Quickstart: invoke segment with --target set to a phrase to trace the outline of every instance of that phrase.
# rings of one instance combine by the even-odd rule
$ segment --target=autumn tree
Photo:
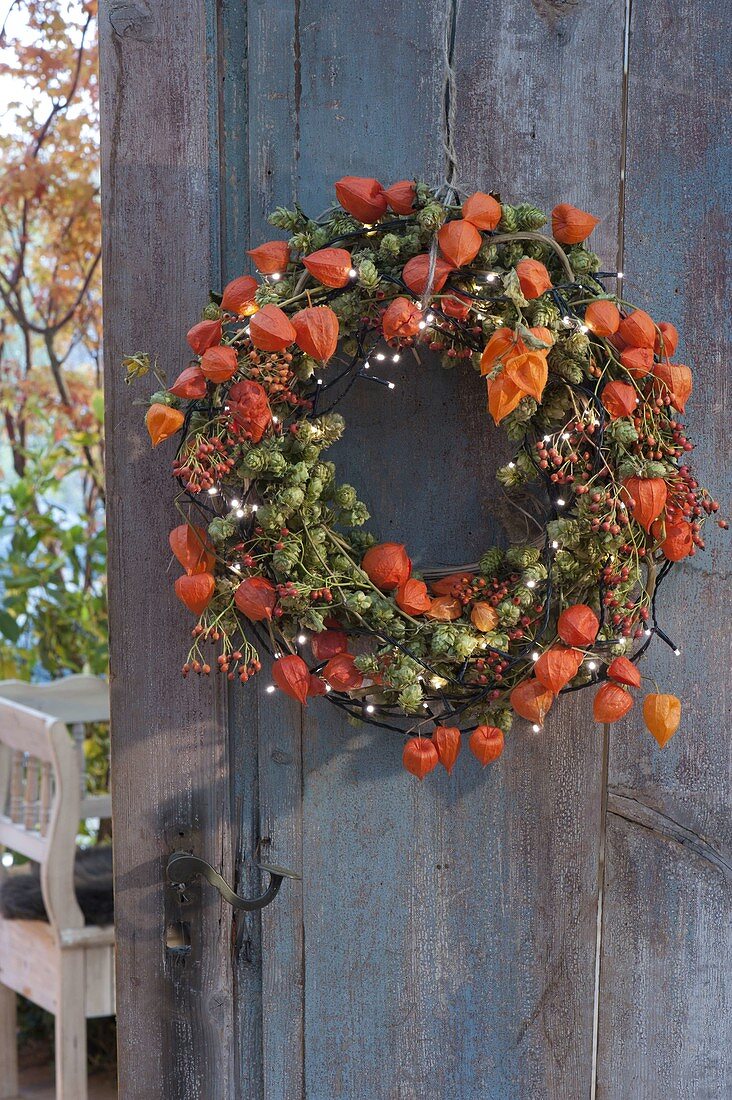
[[[60,0],[17,0],[9,5],[0,34],[0,86],[8,95],[0,144],[0,414],[6,440],[4,482],[1,495],[0,582],[4,607],[0,616],[0,632],[14,645],[27,628],[34,660],[41,660],[51,672],[88,665],[90,647],[99,666],[106,648],[103,602],[103,452],[101,386],[101,301],[96,4]]]

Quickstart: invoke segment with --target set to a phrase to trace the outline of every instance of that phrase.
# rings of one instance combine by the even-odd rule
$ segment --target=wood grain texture
[[[213,175],[207,89],[208,62],[204,5],[105,1],[100,10],[103,159],[105,341],[110,553],[112,752],[118,947],[120,1090],[127,1100],[227,1100],[234,1095],[230,942],[231,911],[213,890],[192,889],[189,911],[192,952],[181,958],[166,950],[163,882],[166,857],[176,846],[190,846],[231,878],[227,739],[224,707],[215,684],[205,681],[179,687],[180,646],[191,620],[170,595],[175,569],[169,569],[167,535],[177,518],[170,501],[172,442],[151,453],[137,400],[146,396],[147,378],[138,394],[124,383],[120,359],[131,351],[146,349],[172,378],[186,362],[185,331],[200,309],[215,271],[216,254],[211,235],[211,210],[216,208],[217,175]]]
[[[613,733],[610,750],[608,820],[597,1097],[619,1100],[629,1095],[707,1100],[732,1094],[732,1015],[728,985],[732,966],[732,828],[729,743],[732,658],[729,539],[709,524],[708,547],[670,577],[659,600],[661,625],[683,651],[678,658],[659,641],[652,647],[646,670],[662,690],[677,693],[683,701],[682,727],[661,754],[635,712]],[[634,4],[630,31],[624,279],[626,296],[660,318],[674,319],[683,335],[677,358],[694,369],[694,391],[686,415],[691,437],[701,441],[693,462],[700,478],[728,508],[732,487],[730,472],[730,330],[726,323],[730,286],[728,243],[730,216],[729,40],[727,15],[721,5],[663,0],[654,4]]]

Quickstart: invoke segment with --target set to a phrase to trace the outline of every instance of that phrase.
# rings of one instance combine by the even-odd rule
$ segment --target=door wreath
[[[614,722],[630,711],[642,679],[637,664],[655,636],[676,649],[657,620],[658,589],[674,564],[703,548],[702,526],[719,506],[696,481],[687,459],[692,448],[681,419],[693,383],[690,368],[674,361],[679,333],[606,288],[622,274],[604,271],[585,243],[598,219],[564,202],[553,208],[549,235],[544,213],[528,203],[511,205],[479,191],[461,201],[456,191],[404,180],[384,189],[376,179],[345,177],[334,185],[339,203],[314,220],[299,208],[277,208],[268,220],[288,236],[248,251],[259,276],[240,275],[211,300],[187,336],[193,358],[171,384],[153,367],[162,388],[151,396],[145,420],[154,446],[174,435],[179,442],[173,466],[181,521],[170,534],[170,547],[185,572],[175,581],[175,594],[197,618],[183,674],[219,672],[243,683],[259,670],[262,649],[273,657],[271,691],[279,689],[304,704],[312,696],[323,696],[350,716],[406,735],[403,763],[420,778],[441,763],[451,772],[466,732],[471,751],[484,765],[498,758],[515,713],[541,728],[558,695],[595,684],[594,717],[600,723]],[[326,449],[344,434],[345,423],[338,407],[359,379],[393,388],[388,365],[409,354],[418,363],[426,351],[448,368],[463,361],[486,379],[488,412],[517,444],[516,456],[497,473],[507,491],[531,491],[544,509],[539,543],[487,549],[471,567],[416,573],[404,544],[380,542],[363,528],[370,515],[353,485],[341,484]],[[680,701],[656,690],[643,700],[645,723],[662,748],[680,724]],[[129,379],[149,370],[149,358],[139,353],[125,360]]]

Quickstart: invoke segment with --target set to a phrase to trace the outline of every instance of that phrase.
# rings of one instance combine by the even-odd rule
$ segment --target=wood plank
[[[499,767],[484,773],[462,759],[452,780],[437,775],[419,787],[401,770],[401,737],[350,727],[321,700],[307,709],[302,748],[289,706],[266,697],[260,716],[260,800],[264,834],[271,830],[281,861],[299,860],[299,819],[302,814],[303,934],[289,893],[262,915],[266,1097],[359,1096],[366,1082],[373,1097],[583,1095],[590,1088],[596,903],[603,743],[587,718],[587,700],[564,707],[542,740],[518,728]],[[623,4],[587,3],[558,16],[555,5],[509,5],[497,23],[493,4],[473,5],[452,25],[457,5],[433,2],[414,11],[368,2],[325,11],[315,3],[277,9],[250,4],[250,83],[259,93],[251,105],[252,235],[256,243],[259,213],[297,196],[306,209],[318,213],[330,200],[329,183],[343,173],[378,175],[386,182],[416,173],[438,181],[445,175],[444,45],[451,42],[458,97],[452,127],[460,181],[499,187],[509,197],[575,201],[605,217],[600,243],[610,264],[617,249],[617,181],[620,162]],[[366,385],[349,395],[347,439],[333,451],[341,476],[362,489],[373,514],[372,530],[406,539],[418,562],[463,561],[495,539],[499,527],[489,489],[505,441],[488,427],[475,378],[429,367],[400,372],[393,405]],[[584,157],[556,155],[567,140],[567,115],[545,109],[550,96],[573,112],[571,135]],[[298,992],[304,980],[304,1034]],[[403,429],[403,408],[410,408],[409,432]],[[297,1070],[304,1056],[304,1086]]]
[[[189,845],[230,877],[228,754],[224,703],[215,682],[193,681],[177,690],[183,640],[191,621],[172,596],[167,535],[177,516],[171,505],[170,444],[151,453],[137,402],[146,394],[147,379],[138,392],[125,385],[119,361],[132,350],[147,349],[171,378],[186,363],[185,332],[219,275],[210,218],[218,198],[211,170],[217,133],[209,127],[208,79],[212,60],[204,5],[117,3],[106,0],[100,10],[105,296],[105,366],[108,434],[107,467],[109,505],[112,733],[116,892],[118,901],[118,988],[121,1092],[131,1100],[154,1097],[223,1099],[234,1096],[230,945],[231,909],[208,887],[190,890],[191,951],[181,956],[165,950],[164,869],[168,852]]]
[[[730,640],[729,541],[711,523],[707,550],[670,576],[659,599],[660,623],[683,651],[678,659],[660,641],[653,645],[645,671],[663,690],[679,694],[684,708],[681,729],[661,753],[643,727],[641,715],[634,713],[612,736],[598,1059],[597,1096],[609,1100],[628,1096],[710,1098],[732,1094],[732,1024],[727,977],[732,966],[731,908],[732,822],[729,774],[729,740],[732,656]],[[726,11],[719,4],[662,0],[654,5],[634,5],[630,34],[624,264],[626,295],[660,319],[674,320],[682,333],[678,359],[694,368],[694,393],[687,409],[688,433],[701,444],[692,461],[700,478],[725,504],[731,497],[729,418],[729,333],[722,325],[729,303],[730,271],[722,228],[730,212],[729,161],[729,55]]]

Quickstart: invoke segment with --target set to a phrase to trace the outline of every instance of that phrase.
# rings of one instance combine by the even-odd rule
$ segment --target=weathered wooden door
[[[540,737],[519,726],[499,766],[416,783],[400,769],[401,741],[370,730],[355,732],[320,700],[301,710],[246,687],[225,700],[216,684],[178,679],[186,626],[165,576],[171,488],[166,458],[150,452],[133,391],[122,382],[121,354],[145,348],[173,375],[182,363],[185,330],[212,286],[246,270],[245,248],[268,237],[265,212],[294,198],[315,214],[330,202],[332,181],[345,173],[455,181],[546,206],[566,199],[603,216],[595,239],[608,267],[623,267],[629,297],[682,327],[685,354],[697,369],[689,426],[705,440],[696,460],[701,475],[720,493],[729,452],[724,250],[727,23],[724,5],[710,0],[359,0],[355,2],[104,0],[101,5],[105,230],[105,314],[108,408],[116,884],[118,909],[120,1077],[124,1100],[361,1100],[482,1100],[712,1098],[732,1095],[730,1012],[729,620],[729,553],[720,538],[666,590],[670,631],[684,651],[680,660],[658,647],[650,663],[656,677],[686,699],[684,728],[662,755],[630,720],[604,741],[580,692]],[[501,530],[492,477],[504,443],[488,428],[478,388],[437,369],[403,374],[390,406],[381,392],[353,391],[340,463],[371,505],[374,529],[403,537],[421,560],[464,562]],[[175,846],[191,845],[245,891],[257,883],[250,864],[258,840],[267,856],[301,871],[302,879],[234,935],[231,910],[206,883],[191,893],[189,954],[166,948],[165,858]]]

